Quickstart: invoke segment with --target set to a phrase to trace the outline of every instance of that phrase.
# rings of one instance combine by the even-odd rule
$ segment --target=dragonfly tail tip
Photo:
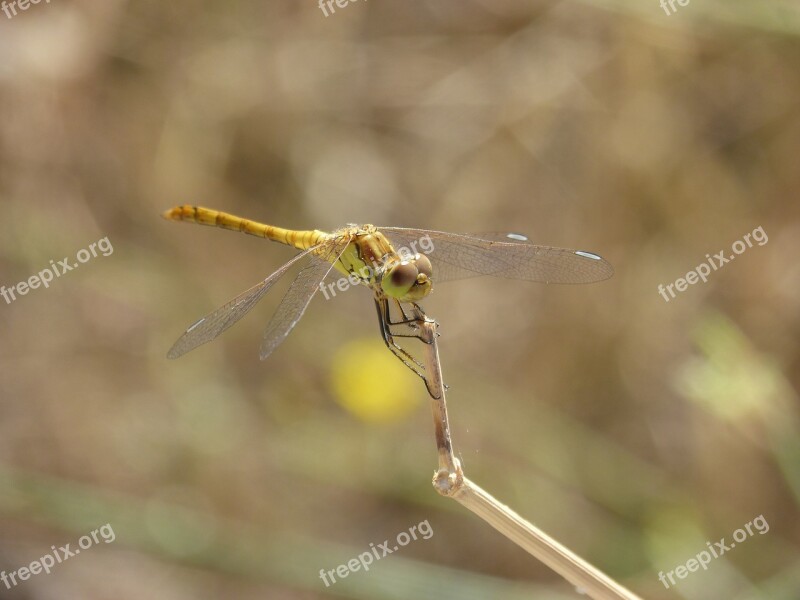
[[[161,215],[164,219],[171,220],[178,220],[178,216],[180,213],[180,207],[174,207],[161,213]]]

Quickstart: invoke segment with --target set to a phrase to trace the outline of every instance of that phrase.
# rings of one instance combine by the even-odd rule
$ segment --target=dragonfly
[[[437,397],[425,372],[425,366],[399,343],[404,338],[423,339],[420,325],[427,317],[419,303],[432,292],[434,283],[482,275],[547,283],[574,284],[597,282],[610,278],[614,271],[609,262],[592,252],[533,244],[522,234],[489,234],[471,235],[421,229],[350,224],[332,232],[284,229],[208,208],[182,205],[163,212],[163,217],[169,220],[188,222],[242,232],[294,247],[299,253],[265,279],[189,326],[167,353],[168,358],[174,359],[216,338],[247,314],[284,274],[297,263],[303,263],[266,328],[260,350],[260,359],[265,359],[282,343],[299,321],[317,292],[325,289],[325,280],[337,273],[355,285],[363,285],[372,291],[383,339],[390,351],[424,381],[430,395]]]

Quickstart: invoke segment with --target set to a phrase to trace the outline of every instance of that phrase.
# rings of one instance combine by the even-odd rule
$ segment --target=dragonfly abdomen
[[[190,222],[227,229],[265,238],[304,250],[319,243],[329,235],[324,232],[315,230],[298,231],[286,229],[261,223],[212,209],[188,205],[181,205],[173,208],[163,213],[164,218],[172,220]]]

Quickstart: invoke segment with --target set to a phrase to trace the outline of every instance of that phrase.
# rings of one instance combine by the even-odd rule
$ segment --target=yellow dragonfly
[[[363,285],[371,289],[379,317],[381,333],[388,348],[410,369],[424,380],[430,394],[434,394],[424,372],[424,366],[399,344],[395,338],[420,338],[419,325],[425,314],[418,302],[432,292],[434,282],[482,275],[551,283],[588,283],[604,280],[612,276],[613,268],[606,260],[591,252],[535,245],[519,234],[473,236],[420,229],[358,225],[348,225],[331,233],[316,230],[296,231],[264,224],[207,208],[184,205],[163,212],[165,219],[190,222],[237,231],[293,246],[301,252],[265,279],[191,325],[169,350],[168,357],[174,359],[216,338],[245,315],[295,263],[305,260],[306,264],[292,282],[264,334],[260,355],[262,360],[268,357],[293,329],[318,291],[325,291],[325,281],[334,269],[354,284]]]

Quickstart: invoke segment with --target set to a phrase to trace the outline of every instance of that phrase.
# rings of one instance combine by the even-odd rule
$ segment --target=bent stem
[[[437,492],[446,497],[454,499],[488,523],[498,531],[556,572],[582,592],[595,600],[641,600],[637,596],[533,525],[464,476],[463,471],[457,458],[453,455],[445,396],[438,351],[436,325],[434,320],[420,316],[421,337],[425,343],[425,361],[432,406],[438,454],[439,469],[435,472],[432,483]]]

